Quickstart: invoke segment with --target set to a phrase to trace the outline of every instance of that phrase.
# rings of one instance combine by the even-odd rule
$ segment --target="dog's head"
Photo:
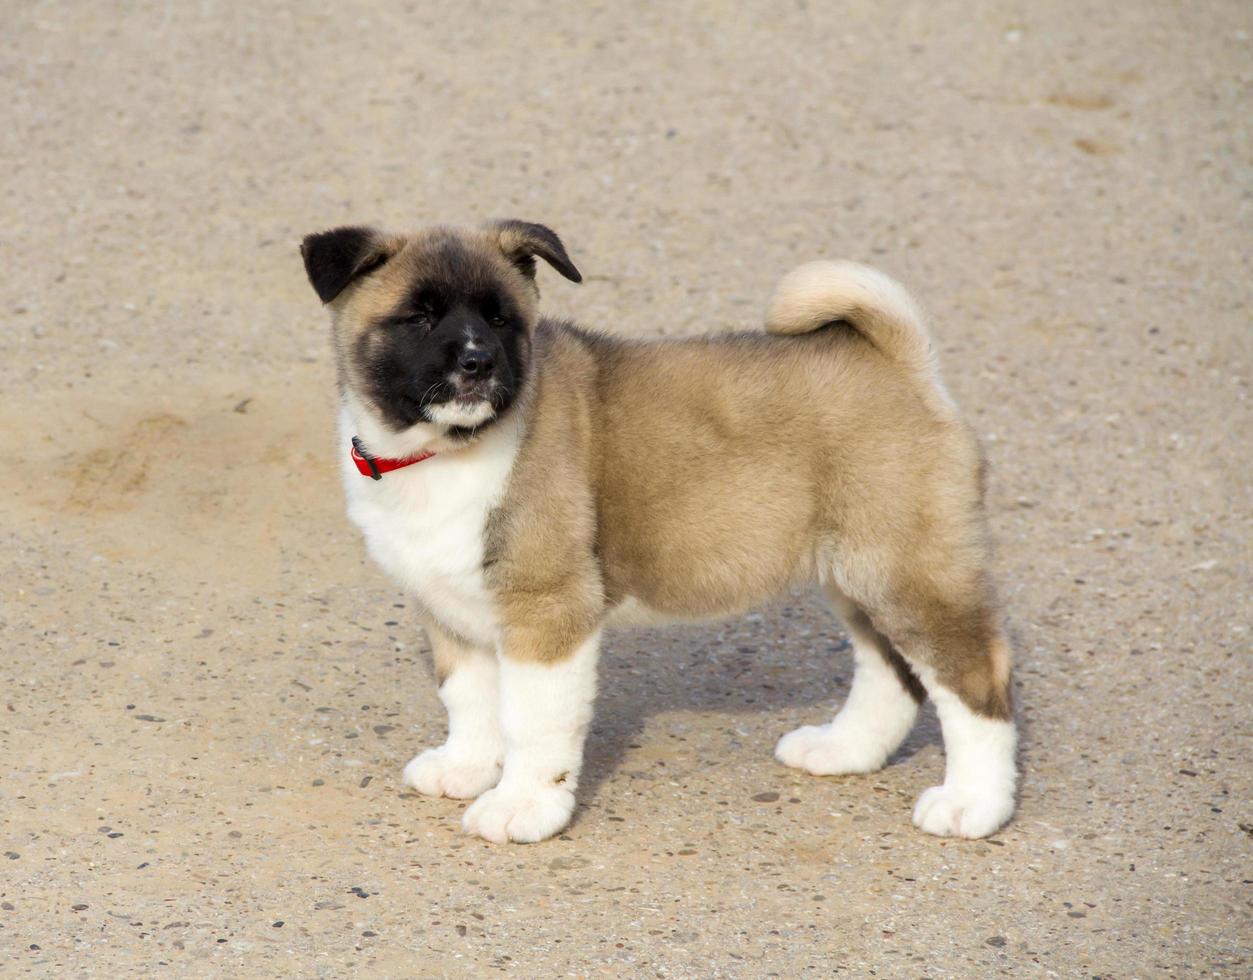
[[[502,221],[476,231],[436,228],[410,235],[390,235],[366,227],[346,227],[307,236],[300,247],[308,276],[319,297],[332,310],[338,379],[341,389],[378,421],[380,430],[397,437],[410,432],[422,443],[442,435],[463,440],[501,417],[517,398],[529,368],[532,336],[537,319],[536,257],[542,258],[568,280],[582,281],[558,236],[545,226],[517,221]]]

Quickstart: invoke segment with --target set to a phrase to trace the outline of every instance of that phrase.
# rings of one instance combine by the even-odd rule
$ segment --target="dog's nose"
[[[494,361],[491,353],[485,350],[472,348],[463,351],[458,360],[458,366],[463,373],[470,376],[484,376],[491,372],[494,366]]]

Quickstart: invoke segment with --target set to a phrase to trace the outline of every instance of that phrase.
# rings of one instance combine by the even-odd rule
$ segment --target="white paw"
[[[568,824],[575,806],[575,798],[572,791],[560,785],[532,785],[518,787],[500,786],[484,794],[469,807],[463,817],[462,826],[465,831],[495,843],[518,842],[527,843],[541,841],[556,834]]]
[[[920,795],[913,812],[913,823],[927,833],[947,837],[982,838],[991,835],[1007,823],[1014,811],[1014,800],[1012,791],[1007,794],[986,788],[972,791],[945,786],[931,787]]]
[[[486,761],[452,753],[445,746],[422,752],[408,763],[403,771],[402,782],[422,794],[432,796],[443,796],[456,799],[476,798],[497,784],[501,774],[501,763],[497,760]]]
[[[802,727],[782,737],[776,746],[775,757],[782,764],[816,775],[835,775],[873,772],[884,767],[891,750],[865,732],[858,733],[845,726],[833,724]]]

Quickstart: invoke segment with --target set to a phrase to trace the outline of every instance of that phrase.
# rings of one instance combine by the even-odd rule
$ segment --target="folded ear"
[[[306,236],[301,245],[301,252],[309,280],[323,303],[328,303],[334,299],[352,282],[376,270],[390,258],[392,253],[384,236],[374,229],[366,227],[343,227]]]
[[[491,227],[497,234],[501,251],[529,278],[535,278],[535,256],[543,259],[568,280],[578,283],[582,281],[582,276],[569,258],[559,237],[550,229],[544,225],[514,220],[502,220],[493,223]]]

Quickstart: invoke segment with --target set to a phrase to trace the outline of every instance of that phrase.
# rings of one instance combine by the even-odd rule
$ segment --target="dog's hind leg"
[[[979,838],[992,834],[1009,820],[1015,808],[1017,735],[1012,715],[1009,648],[986,602],[967,606],[934,601],[928,605],[914,605],[898,618],[889,612],[874,619],[894,640],[920,678],[935,705],[942,729],[946,759],[944,784],[926,790],[918,799],[912,818],[921,830],[937,835]]]
[[[873,772],[883,767],[911,730],[920,704],[927,696],[921,682],[887,638],[877,631],[865,612],[832,584],[825,591],[850,634],[855,667],[851,689],[841,709],[829,724],[802,727],[782,737],[774,753],[781,763],[819,776]]]

